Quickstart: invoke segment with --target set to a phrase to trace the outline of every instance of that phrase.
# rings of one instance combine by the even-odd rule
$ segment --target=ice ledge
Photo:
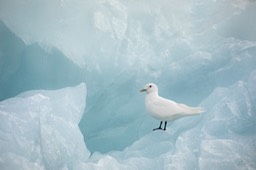
[[[89,152],[86,147],[78,125],[84,111],[86,100],[86,94],[87,92],[85,83],[82,83],[75,87],[69,87],[53,91],[41,90],[29,91],[21,94],[13,98],[0,102],[0,167],[8,169],[8,168],[17,169],[33,169],[36,167],[44,169],[73,169],[74,165],[84,161],[88,158]]]

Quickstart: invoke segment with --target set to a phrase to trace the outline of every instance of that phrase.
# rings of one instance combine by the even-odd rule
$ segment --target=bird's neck
[[[158,96],[158,92],[153,92],[146,94],[151,97],[153,97],[154,95],[154,97],[157,96]]]

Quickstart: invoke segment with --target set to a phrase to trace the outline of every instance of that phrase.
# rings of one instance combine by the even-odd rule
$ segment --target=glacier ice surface
[[[86,87],[84,83],[75,87],[62,89],[54,91],[50,91],[40,90],[25,92],[13,98],[8,99],[0,103],[0,135],[0,168],[3,169],[64,169],[71,169],[78,163],[86,160],[90,154],[85,145],[82,134],[79,129],[78,124],[82,116],[85,107],[86,93]]]
[[[227,88],[218,88],[200,104],[209,111],[197,117],[181,119],[173,123],[173,125],[165,131],[152,132],[145,135],[122,151],[113,151],[107,154],[101,154],[96,152],[89,157],[90,153],[86,147],[78,125],[85,107],[86,87],[84,83],[72,88],[68,88],[52,91],[39,90],[26,92],[15,97],[1,102],[0,107],[1,125],[0,129],[1,137],[0,163],[1,169],[115,169],[228,169],[254,169],[256,166],[254,159],[256,155],[255,149],[256,143],[255,129],[256,125],[255,104],[254,106],[256,92],[254,85],[256,82],[256,69],[251,74],[246,82],[240,81]]]
[[[15,169],[21,165],[25,169],[176,169],[256,169],[255,160],[255,110],[256,56],[256,22],[252,22],[256,15],[256,2],[251,0],[238,1],[228,0],[213,1],[209,0],[168,1],[164,0],[155,1],[151,0],[132,1],[120,0],[73,1],[65,0],[37,0],[33,1],[27,0],[12,1],[2,0],[0,4],[0,44],[0,99],[2,104],[12,101],[22,104],[22,108],[34,103],[35,107],[24,108],[24,112],[18,107],[5,107],[11,110],[4,111],[0,130],[6,132],[5,126],[17,123],[18,132],[13,128],[9,136],[0,136],[10,143],[10,147],[6,147],[6,143],[1,143],[1,165],[8,169]],[[155,133],[151,130],[159,123],[147,115],[143,105],[144,96],[137,91],[148,82],[158,83],[160,95],[190,105],[199,105],[207,109],[206,113],[200,116],[182,119],[168,125],[168,131]],[[78,99],[84,97],[81,92],[73,97],[75,87],[66,99],[64,91],[57,95],[54,91],[27,94],[26,98],[15,97],[18,93],[35,89],[57,89],[78,84],[85,81],[88,89],[86,109],[75,118],[77,111],[69,110],[58,102],[54,96],[61,96],[59,101],[70,99],[69,102],[75,102],[70,108],[77,107],[82,109],[86,102]],[[73,130],[63,132],[62,126],[66,127],[69,120],[75,121]],[[32,117],[24,121],[19,121],[15,116],[32,113]],[[72,113],[63,120],[59,119],[58,108],[66,113]],[[70,144],[77,141],[80,149],[74,148],[70,150]],[[64,141],[73,134],[77,134],[76,140]],[[33,116],[36,107],[43,117]],[[55,137],[65,135],[61,138],[43,138],[42,134]],[[43,102],[40,108],[32,98]],[[52,128],[53,134],[46,133]],[[37,127],[29,130],[29,125]],[[46,123],[41,127],[38,122]],[[40,128],[44,133],[38,134]],[[61,153],[67,153],[63,158]],[[76,126],[80,119],[79,128]],[[51,120],[49,115],[56,119]]]
[[[255,97],[256,69],[250,75],[248,81],[239,81],[227,88],[216,88],[200,105],[208,110],[206,113],[194,118],[187,118],[181,119],[173,123],[171,127],[167,129],[167,132],[158,131],[149,133],[138,140],[121,152],[112,152],[106,155],[95,153],[91,158],[92,162],[81,165],[81,168],[90,169],[154,169],[233,169],[240,170],[255,169],[256,165],[255,161],[256,151],[256,132]]]

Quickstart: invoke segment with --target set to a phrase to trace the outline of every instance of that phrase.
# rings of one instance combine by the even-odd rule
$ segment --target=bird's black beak
[[[147,90],[145,89],[141,89],[140,92],[145,92]]]

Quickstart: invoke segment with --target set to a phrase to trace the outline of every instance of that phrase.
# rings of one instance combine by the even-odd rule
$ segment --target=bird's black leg
[[[159,127],[154,129],[153,130],[153,131],[158,130],[163,130],[161,126],[162,126],[162,122],[161,120]]]
[[[165,125],[163,130],[166,130],[167,121],[165,121]]]

